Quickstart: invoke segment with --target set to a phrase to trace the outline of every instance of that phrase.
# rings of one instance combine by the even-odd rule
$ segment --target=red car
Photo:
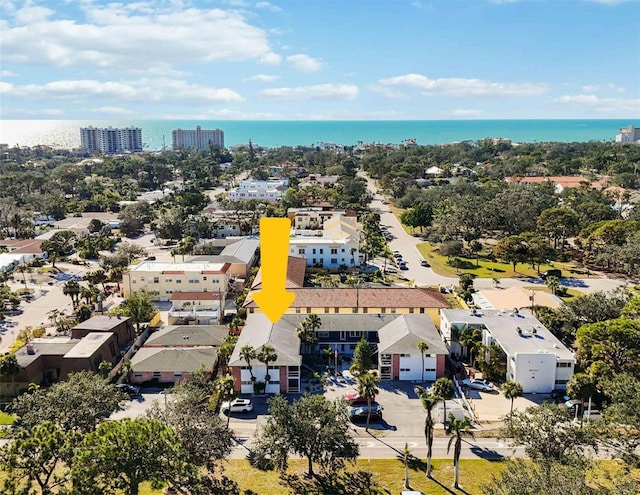
[[[350,394],[345,397],[348,402],[350,406],[367,405],[367,398],[363,397],[356,393],[357,394]],[[371,403],[375,402],[375,397],[371,396]]]

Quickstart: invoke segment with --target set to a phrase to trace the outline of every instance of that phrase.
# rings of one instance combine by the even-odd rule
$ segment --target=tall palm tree
[[[479,351],[482,344],[482,334],[479,329],[471,328],[466,328],[462,333],[459,338],[459,343],[464,350],[465,348],[468,353],[469,360],[469,364],[474,365],[475,361],[475,354]]]
[[[221,402],[230,401],[234,399],[236,395],[233,376],[228,374],[223,376],[216,380],[215,384],[215,388],[218,392],[219,401]],[[231,414],[227,414],[227,428],[229,424]]]
[[[550,276],[548,277],[547,277],[545,282],[547,286],[551,291],[553,295],[555,295],[560,287],[560,280],[558,277],[554,276]]]
[[[409,479],[408,462],[411,455],[410,450],[407,443],[405,441],[405,445],[402,454],[403,454],[404,470],[404,480],[403,487],[404,489],[408,489],[410,488],[409,483]]]
[[[227,372],[228,365],[229,359],[234,350],[235,344],[228,342],[224,342],[217,350],[216,352],[218,360],[223,372]]]
[[[452,444],[455,442],[453,455],[454,467],[454,486],[457,490],[459,487],[459,463],[461,451],[462,436],[468,436],[475,440],[475,437],[470,428],[471,424],[469,418],[465,417],[461,420],[457,420],[451,413],[450,418],[451,419],[446,428],[446,432],[448,435],[452,435],[449,441],[447,449],[447,455],[449,452]]]
[[[422,363],[421,376],[421,382],[424,383],[424,376],[425,366],[424,361],[425,353],[429,348],[428,344],[423,341],[419,341],[417,347],[421,354]]]
[[[362,397],[366,397],[368,409],[367,416],[366,427],[365,431],[368,431],[371,413],[371,398],[376,396],[380,391],[376,388],[379,382],[379,377],[371,372],[366,372],[358,376],[358,394]]]
[[[444,422],[445,428],[447,423],[446,408],[446,401],[453,398],[455,390],[453,382],[447,378],[443,377],[436,380],[431,389],[433,395],[443,402],[444,412]]]
[[[63,287],[63,294],[68,295],[71,299],[74,310],[77,306],[79,301],[81,291],[81,287],[79,283],[75,280],[71,279],[71,280],[66,281]]]
[[[513,414],[513,406],[515,398],[522,396],[523,392],[523,389],[521,384],[512,380],[510,380],[503,383],[502,390],[504,397],[511,400],[510,416]]]
[[[24,264],[22,264],[16,267],[16,271],[20,272],[22,274],[23,282],[25,287],[25,291],[28,291],[28,287],[27,283],[26,274],[31,272],[31,268]]]
[[[265,378],[265,390],[267,385],[271,378],[269,374],[269,363],[276,361],[278,357],[274,349],[271,345],[267,344],[262,346],[262,347],[256,356],[257,360],[265,364],[266,371]]]
[[[420,399],[427,414],[425,418],[425,423],[424,430],[427,449],[426,477],[431,477],[431,464],[433,449],[434,427],[435,426],[434,419],[432,415],[432,411],[440,401],[440,398],[435,396],[432,392],[422,387],[418,386],[414,389]]]
[[[309,327],[314,333],[321,327],[322,323],[320,318],[317,314],[311,313],[304,319],[306,320]]]
[[[250,344],[245,344],[240,350],[240,357],[245,360],[251,377],[251,381],[254,382],[255,380],[252,370],[251,360],[256,358],[256,353],[254,348]]]

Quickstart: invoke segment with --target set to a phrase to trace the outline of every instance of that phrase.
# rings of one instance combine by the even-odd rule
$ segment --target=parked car
[[[593,410],[585,410],[583,413],[583,420],[588,422],[589,421],[593,421],[597,420],[602,419],[602,415],[601,411],[596,409],[591,409]]]
[[[393,255],[396,260],[402,259],[402,255],[399,253],[394,253]]]
[[[237,412],[244,413],[252,411],[253,406],[250,399],[237,398],[229,402],[229,401],[223,402],[221,406],[221,412],[226,414],[232,412]]]
[[[121,384],[116,384],[116,388],[126,393],[130,396],[136,396],[140,394],[140,388],[131,384],[125,383],[119,383]]]
[[[366,420],[369,415],[368,412],[369,411],[368,406],[365,404],[360,406],[351,408],[349,414],[351,421],[357,421]],[[382,413],[383,409],[381,405],[376,402],[372,402],[370,409],[371,413],[370,416],[370,420],[378,420],[382,419]]]
[[[426,267],[430,267],[430,265],[427,260],[425,260],[423,259],[420,264],[422,265],[420,266]]]
[[[475,379],[471,379],[467,378],[463,380],[463,386],[466,386],[467,388],[474,389],[482,391],[490,391],[494,390],[493,384],[487,380]]]
[[[541,278],[546,280],[547,277],[553,276],[558,278],[562,278],[562,271],[559,269],[549,269],[551,270],[547,270],[541,274]]]
[[[409,270],[408,266],[407,266],[406,262],[403,262],[399,264],[399,269],[402,270]]]
[[[360,395],[356,393],[357,394],[350,394],[345,397],[349,404],[349,405],[354,407],[363,405],[366,406],[367,404],[367,398]],[[376,403],[375,402],[375,397],[371,397],[372,404]]]

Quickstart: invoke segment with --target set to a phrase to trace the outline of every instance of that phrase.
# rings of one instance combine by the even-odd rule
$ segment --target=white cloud
[[[65,113],[63,110],[54,108],[44,108],[46,109],[28,110],[23,110],[24,113],[28,115],[33,115],[53,117],[60,116],[64,115]]]
[[[418,89],[425,95],[441,94],[455,97],[474,96],[478,97],[523,96],[539,95],[548,91],[547,85],[542,83],[506,83],[494,82],[478,79],[454,78],[445,78],[431,79],[426,76],[412,73],[400,76],[378,80],[379,85],[390,87],[404,87]]]
[[[145,102],[173,102],[178,101],[196,104],[204,102],[227,102],[244,101],[243,97],[236,92],[228,88],[217,88],[195,84],[182,80],[164,79],[160,78],[150,79],[143,78],[138,80],[126,81],[68,80],[53,81],[42,85],[33,84],[18,86],[8,83],[0,83],[0,93],[6,93],[16,97],[43,98],[63,98],[76,100],[84,98],[112,98],[118,100]]]
[[[286,87],[261,90],[260,94],[266,97],[270,98],[286,100],[327,99],[354,99],[358,94],[358,87],[354,85],[338,84],[321,84],[317,85],[296,87]]]
[[[315,72],[321,69],[325,64],[321,59],[317,59],[312,57],[305,54],[296,54],[287,57],[286,60],[297,70],[303,72]]]
[[[267,1],[260,1],[255,4],[255,8],[261,9],[265,9],[269,10],[273,12],[279,12],[283,9]]]
[[[103,113],[113,115],[130,115],[135,113],[133,110],[125,108],[114,106],[100,106],[102,107],[93,108],[89,110],[95,113]]]
[[[474,109],[455,109],[451,111],[451,115],[455,117],[477,117],[481,116],[484,112],[482,110]]]
[[[578,95],[563,95],[553,100],[558,103],[577,106],[581,106],[585,108],[594,110],[600,113],[607,114],[630,115],[637,115],[640,111],[640,98],[601,98],[592,94],[582,94]]]
[[[146,3],[138,2],[133,10],[123,3],[103,5],[89,3],[80,7],[86,18],[75,20],[57,12],[57,17],[49,17],[45,8],[33,7],[4,21],[0,46],[3,62],[12,61],[35,64],[48,64],[57,67],[82,66],[140,70],[161,65],[168,66],[178,64],[257,60],[264,63],[278,64],[281,57],[272,51],[266,30],[249,23],[241,12],[234,10],[186,8],[164,4],[150,11]]]
[[[0,77],[17,77],[18,74],[15,73],[9,70],[0,70]]]
[[[281,76],[262,74],[258,74],[245,79],[246,81],[257,82],[273,82],[281,78],[279,77]]]
[[[582,87],[582,91],[586,93],[590,93],[609,90],[618,93],[623,93],[626,91],[624,87],[618,86],[613,83],[607,83],[609,84],[595,85],[586,85]]]
[[[607,5],[611,5],[611,6],[620,4],[628,2],[633,0],[587,0],[596,3]]]
[[[216,119],[239,120],[287,120],[291,118],[289,115],[269,112],[245,112],[233,109],[228,109],[219,109],[207,110],[196,113],[184,113],[172,114],[174,113],[159,115],[157,118],[168,120],[211,120]]]

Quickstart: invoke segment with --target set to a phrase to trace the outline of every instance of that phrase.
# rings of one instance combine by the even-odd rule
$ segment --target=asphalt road
[[[367,180],[367,186],[373,197],[370,207],[372,211],[377,211],[381,218],[381,227],[386,228],[394,236],[389,245],[390,249],[400,251],[409,269],[405,271],[399,271],[409,280],[413,280],[416,286],[457,286],[459,279],[455,277],[449,277],[438,275],[430,268],[421,266],[420,263],[423,258],[416,246],[425,241],[420,238],[410,235],[405,232],[396,216],[391,211],[389,207],[381,202],[385,199],[378,191],[375,181],[363,173],[358,174]],[[586,293],[591,293],[597,291],[609,291],[635,282],[625,279],[591,278],[582,279],[576,278],[562,279],[562,285],[579,290]],[[502,278],[499,285],[503,288],[518,286],[528,286],[545,283],[540,279],[530,279]],[[475,278],[474,285],[475,289],[493,288],[492,278]]]

